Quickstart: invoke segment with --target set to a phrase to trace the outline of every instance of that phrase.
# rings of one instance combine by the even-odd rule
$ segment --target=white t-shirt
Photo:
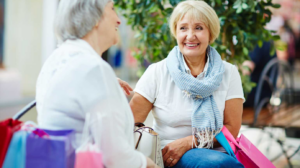
[[[133,115],[127,100],[120,86],[112,69],[93,49],[88,43],[83,40],[69,40],[56,49],[43,66],[38,78],[36,90],[36,96],[38,116],[38,122],[41,128],[54,130],[69,129],[75,130],[76,134],[76,142],[75,146],[78,147],[82,144],[82,134],[87,112],[95,113],[102,117],[100,122],[94,122],[90,129],[94,136],[96,142],[100,143],[100,148],[103,154],[103,162],[107,168],[135,168],[146,167],[146,157],[141,153],[134,149],[134,120]]]
[[[153,108],[152,110],[154,118],[153,125],[154,129],[160,136],[162,148],[172,141],[192,135],[191,120],[191,116],[193,109],[193,102],[191,98],[184,96],[181,90],[176,85],[169,73],[166,64],[166,59],[165,59],[157,63],[150,65],[138,82],[134,91],[140,94],[153,104]],[[240,76],[236,67],[229,63],[223,61],[225,72],[221,84],[217,90],[212,93],[220,112],[222,112],[222,118],[224,118],[225,101],[236,98],[240,98],[244,100],[244,96]],[[207,70],[209,59],[207,60],[204,71],[197,76],[197,79],[201,80],[205,80],[204,76]],[[190,74],[190,70],[185,63],[186,72]]]

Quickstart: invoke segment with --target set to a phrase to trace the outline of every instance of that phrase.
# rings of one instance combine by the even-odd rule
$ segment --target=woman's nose
[[[117,15],[117,24],[120,25],[121,23],[121,21],[119,17]]]
[[[189,32],[188,30],[187,39],[194,39],[195,38],[195,34],[193,30],[190,30]]]

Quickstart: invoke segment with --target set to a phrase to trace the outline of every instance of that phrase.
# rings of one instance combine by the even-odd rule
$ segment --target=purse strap
[[[140,127],[144,127],[146,125],[142,124],[144,123],[139,122],[135,123],[135,126]]]

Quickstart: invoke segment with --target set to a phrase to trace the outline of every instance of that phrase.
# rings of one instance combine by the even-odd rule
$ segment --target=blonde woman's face
[[[179,49],[184,56],[190,57],[205,56],[207,47],[209,46],[210,33],[207,27],[202,22],[194,20],[184,16],[183,19],[177,22],[176,33],[176,37]]]

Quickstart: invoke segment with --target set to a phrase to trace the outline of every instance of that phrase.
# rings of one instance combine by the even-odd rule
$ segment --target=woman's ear
[[[98,21],[94,27],[97,28],[99,27],[100,23],[100,21]]]

